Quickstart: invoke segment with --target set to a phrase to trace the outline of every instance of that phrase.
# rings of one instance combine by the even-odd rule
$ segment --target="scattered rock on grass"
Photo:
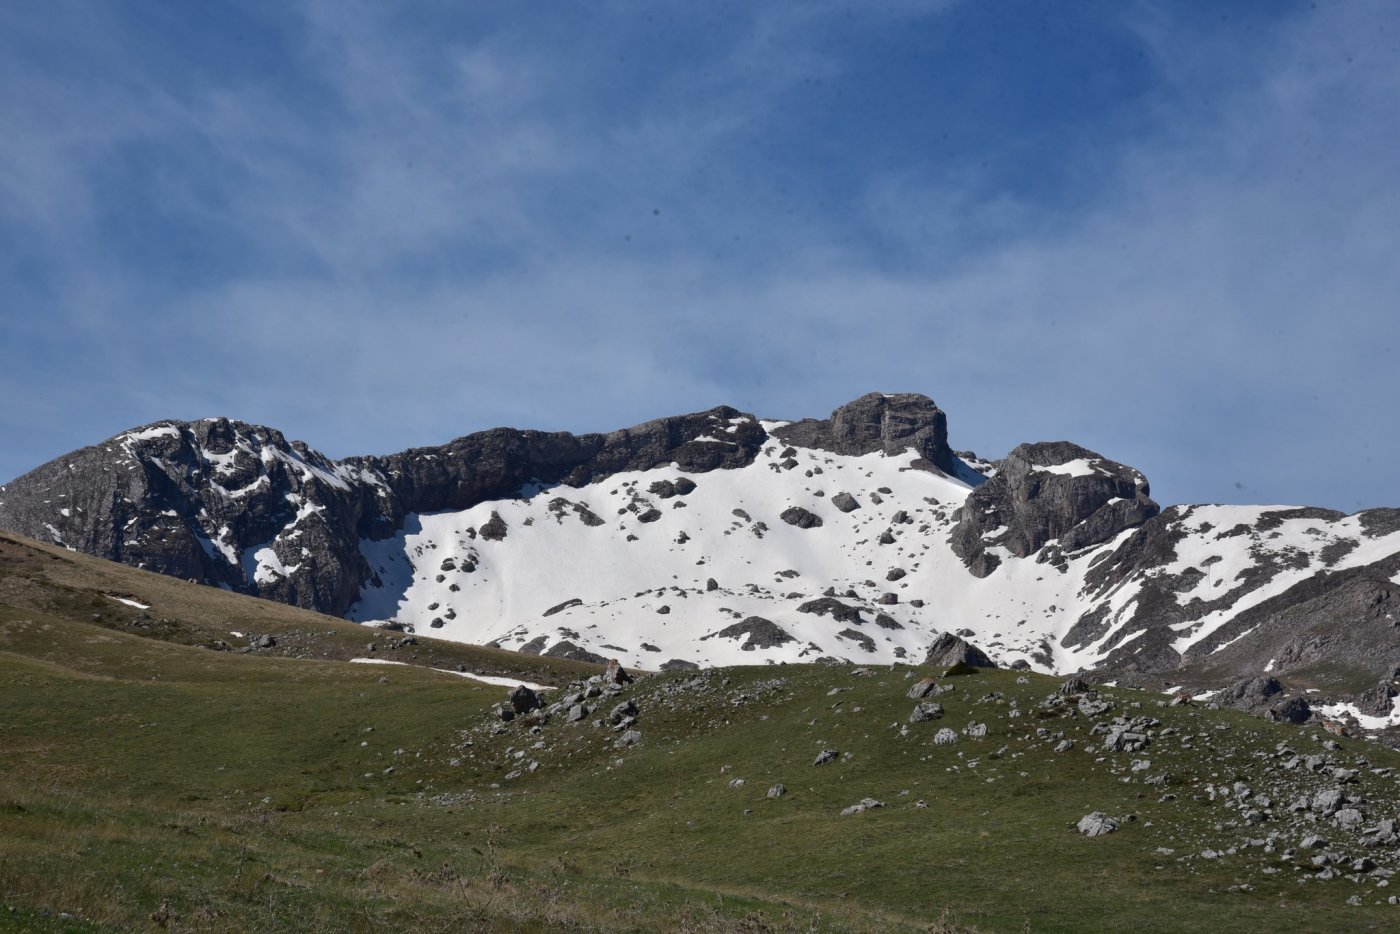
[[[944,712],[943,708],[940,704],[933,702],[924,702],[917,705],[909,716],[909,723],[915,723],[928,722],[940,718]]]
[[[1077,831],[1086,836],[1092,837],[1104,835],[1114,832],[1119,829],[1119,822],[1100,811],[1095,811],[1081,818],[1077,825]]]

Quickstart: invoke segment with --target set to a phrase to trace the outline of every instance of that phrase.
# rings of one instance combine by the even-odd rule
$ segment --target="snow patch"
[[[299,569],[300,565],[285,565],[275,552],[271,542],[245,550],[242,556],[242,564],[246,579],[259,584],[273,583],[280,578],[285,578]]]
[[[1400,725],[1400,695],[1392,699],[1392,710],[1387,716],[1375,716],[1362,713],[1356,705],[1349,703],[1340,703],[1321,706],[1317,709],[1322,715],[1331,719],[1338,719],[1349,716],[1365,730],[1377,730]]]
[[[1042,466],[1037,466],[1033,469],[1038,472],[1042,472],[1071,477],[1089,476],[1104,473],[1098,466],[1100,459],[1080,458],[1060,465]]]
[[[522,685],[536,691],[554,690],[551,686],[538,684],[500,676],[490,676],[444,669],[430,668],[429,670],[445,674],[453,675],[487,684],[510,687],[514,687]],[[426,667],[424,666],[409,666],[408,663],[384,659],[364,658],[351,658],[348,662],[362,664],[391,665],[410,667]]]

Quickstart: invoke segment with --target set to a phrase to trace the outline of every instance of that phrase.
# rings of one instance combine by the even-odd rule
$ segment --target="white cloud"
[[[336,454],[392,449],[496,424],[596,430],[726,402],[780,417],[816,414],[868,389],[928,391],[950,412],[954,442],[997,456],[1019,441],[1065,436],[1144,469],[1161,497],[1377,502],[1392,489],[1389,468],[1400,442],[1376,437],[1399,380],[1387,347],[1397,339],[1395,113],[1400,101],[1394,48],[1374,20],[1396,18],[1383,5],[1328,7],[1264,29],[1255,45],[1228,48],[1193,24],[1136,14],[1160,79],[1131,135],[1085,156],[1098,176],[1069,209],[997,187],[996,169],[858,165],[857,185],[793,215],[776,191],[793,181],[749,149],[809,77],[839,82],[847,66],[838,37],[848,4],[771,8],[716,29],[698,63],[647,62],[649,82],[613,89],[641,27],[537,34],[521,24],[443,35],[425,48],[379,5],[307,4],[296,81],[167,87],[116,48],[87,42],[124,81],[66,91],[60,78],[13,64],[1,72],[26,94],[0,99],[0,122],[23,129],[0,147],[0,197],[10,220],[59,244],[44,255],[65,273],[60,307],[75,346],[47,363],[78,388],[57,391],[77,411],[84,379],[105,380],[131,421],[221,413],[270,422]],[[163,208],[227,243],[230,261],[201,281],[171,286],[105,256],[100,176],[112,152],[136,143],[172,155]],[[77,140],[44,115],[52,110],[82,125]],[[910,4],[903,15],[935,14],[944,4]]]

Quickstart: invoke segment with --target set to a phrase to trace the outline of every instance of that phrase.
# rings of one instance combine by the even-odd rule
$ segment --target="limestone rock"
[[[848,455],[860,455],[879,451],[891,455],[902,454],[911,447],[932,466],[949,474],[957,470],[956,460],[947,442],[947,416],[926,396],[915,394],[893,394],[869,393],[834,410],[830,418],[822,420],[806,419],[775,429],[773,436],[788,443]]]
[[[917,705],[911,713],[908,719],[910,723],[918,723],[931,721],[941,718],[944,712],[943,708],[940,704],[933,702],[922,702]]]
[[[975,576],[988,577],[1001,561],[987,550],[996,545],[1021,558],[1036,554],[1048,541],[1058,540],[1060,548],[1067,553],[1107,541],[1123,531],[1140,525],[1159,513],[1160,507],[1150,498],[1147,480],[1140,472],[1066,441],[1020,445],[1009,454],[994,477],[973,490],[961,509],[949,543]]]
[[[1086,836],[1092,837],[1104,835],[1117,831],[1119,827],[1119,822],[1100,811],[1095,811],[1080,819],[1077,825],[1078,832]]]
[[[997,667],[986,654],[974,645],[951,633],[941,633],[930,646],[923,663],[927,666],[950,666],[961,664],[976,668],[993,668]]]

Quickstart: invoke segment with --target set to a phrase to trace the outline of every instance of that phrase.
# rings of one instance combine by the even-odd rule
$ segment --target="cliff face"
[[[954,551],[977,577],[988,577],[1001,562],[1002,556],[1022,558],[1033,556],[1052,541],[1057,547],[1040,560],[1059,560],[1056,556],[1106,542],[1127,529],[1137,527],[1161,511],[1150,497],[1147,479],[1138,471],[1066,441],[1019,445],[1001,462],[995,476],[972,492],[960,512],[958,524],[950,541]]]

